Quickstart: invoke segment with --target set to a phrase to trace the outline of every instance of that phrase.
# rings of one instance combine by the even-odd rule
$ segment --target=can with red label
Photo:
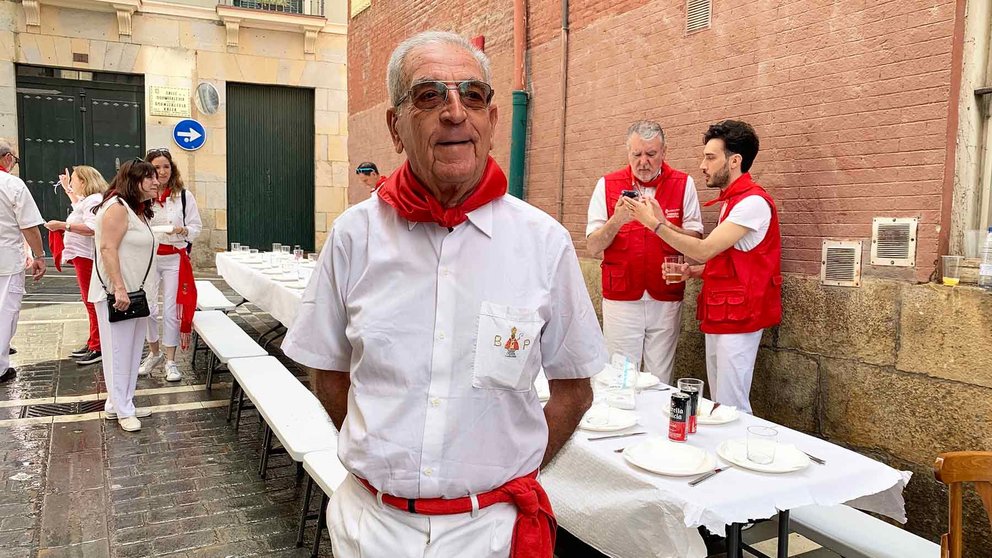
[[[699,406],[699,401],[700,395],[699,390],[692,387],[682,387],[680,391],[690,397],[690,403],[688,413],[688,432],[691,434],[697,432],[697,418]]]
[[[669,432],[669,439],[673,441],[682,442],[687,441],[689,430],[689,413],[691,402],[691,396],[681,392],[676,392],[671,395],[671,400]]]

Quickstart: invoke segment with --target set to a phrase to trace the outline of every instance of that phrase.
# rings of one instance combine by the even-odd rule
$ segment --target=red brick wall
[[[920,216],[917,268],[902,277],[926,279],[936,258],[946,142],[954,0],[839,1],[783,0],[714,0],[712,28],[687,37],[684,33],[684,0],[658,0],[653,2],[572,0],[563,219],[582,253],[587,199],[597,178],[624,163],[623,132],[633,119],[648,118],[660,120],[668,135],[669,163],[696,176],[702,133],[708,124],[727,117],[751,121],[761,137],[762,150],[751,172],[779,201],[783,235],[783,269],[791,272],[818,273],[822,238],[870,238],[873,216]],[[484,34],[496,75],[497,100],[503,112],[494,154],[503,165],[508,164],[512,35],[512,3],[487,0],[476,2],[375,0],[370,8],[352,20],[349,32],[349,152],[352,160],[377,159],[384,171],[403,160],[393,153],[383,121],[385,62],[391,50],[403,38],[426,28],[452,29],[469,36]],[[527,158],[526,199],[557,217],[560,117],[560,2],[529,0],[528,80],[532,95]],[[715,220],[714,212],[706,212],[708,229]],[[704,201],[715,193],[700,191]],[[353,188],[353,200],[363,197]]]

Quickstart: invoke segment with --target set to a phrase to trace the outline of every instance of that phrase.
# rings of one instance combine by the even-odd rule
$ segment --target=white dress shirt
[[[65,222],[71,227],[75,225],[84,225],[95,231],[96,225],[96,216],[93,209],[100,205],[103,198],[103,193],[94,193],[72,204],[73,210]],[[68,262],[77,257],[81,257],[93,260],[95,252],[94,236],[84,236],[72,231],[66,231],[64,237],[64,249],[62,255],[62,262]]]
[[[542,366],[548,379],[587,378],[601,370],[606,360],[604,342],[568,231],[545,213],[508,195],[474,211],[451,232],[435,224],[409,222],[377,196],[354,205],[336,220],[302,300],[300,311],[283,344],[285,354],[307,367],[352,373],[347,416],[339,438],[338,455],[348,469],[382,491],[404,498],[456,497],[487,491],[539,468],[546,448],[548,429],[533,383]]]
[[[198,237],[202,230],[202,222],[194,195],[186,189],[186,213],[184,225],[181,194],[177,196],[171,196],[165,200],[164,205],[160,205],[157,200],[151,202],[154,215],[149,222],[151,226],[168,225],[175,227],[184,227],[189,230],[187,235],[160,233],[156,233],[156,238],[160,244],[168,244],[180,248],[185,248],[188,242],[193,242]]]
[[[25,183],[19,178],[6,172],[0,171],[0,277],[24,272],[27,253],[24,248],[25,240],[21,230],[41,225],[45,222]]]

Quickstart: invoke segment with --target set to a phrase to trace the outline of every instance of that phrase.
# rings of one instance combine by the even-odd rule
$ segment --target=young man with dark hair
[[[377,166],[372,162],[363,162],[356,167],[356,173],[362,183],[369,191],[370,195],[376,191],[385,181],[387,177],[380,177]]]
[[[703,240],[679,232],[666,220],[659,220],[650,206],[634,200],[625,200],[639,222],[652,230],[672,247],[704,265],[683,267],[683,277],[697,277],[703,280],[697,311],[701,331],[706,334],[706,364],[711,396],[715,401],[751,412],[749,394],[754,365],[763,329],[779,324],[781,317],[781,241],[777,211],[774,202],[767,192],[752,180],[749,171],[759,149],[759,141],[754,129],[746,122],[727,120],[710,126],[704,136],[703,160],[700,165],[707,187],[720,189],[720,195],[706,204],[722,203],[718,226]]]

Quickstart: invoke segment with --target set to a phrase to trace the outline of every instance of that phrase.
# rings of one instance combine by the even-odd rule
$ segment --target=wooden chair
[[[992,527],[992,452],[974,451],[945,452],[936,459],[934,470],[936,479],[949,487],[949,532],[941,536],[941,558],[961,558],[963,552],[962,529],[963,518],[962,503],[962,483],[972,482],[981,498]]]

